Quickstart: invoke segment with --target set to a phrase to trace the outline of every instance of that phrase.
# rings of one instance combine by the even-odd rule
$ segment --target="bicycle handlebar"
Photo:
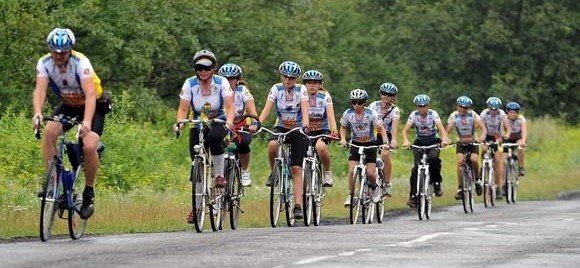
[[[181,131],[180,126],[186,123],[196,124],[200,124],[200,123],[205,125],[209,124],[213,122],[216,122],[225,124],[226,122],[225,120],[217,118],[213,118],[215,119],[209,119],[205,120],[199,119],[183,119],[178,121],[174,126],[174,131],[176,135],[176,138],[179,138]]]
[[[307,137],[307,138],[312,140],[320,138],[327,138],[333,140],[339,140],[341,139],[336,136],[331,135],[327,134],[321,134],[313,136],[306,134],[301,128],[300,133],[302,134]]]
[[[78,121],[77,117],[73,117],[62,115],[64,114],[60,114],[52,117],[43,117],[43,121],[52,121],[57,122],[63,124],[68,124],[73,126],[77,125],[81,125],[82,122]],[[36,116],[34,124],[34,132],[36,139],[40,139],[41,137],[41,130],[40,132],[41,125],[40,118]],[[80,135],[80,127],[77,131],[76,136],[77,140]]]
[[[291,133],[291,132],[300,131],[301,131],[302,128],[300,127],[296,127],[284,133],[278,132],[274,132],[274,131],[264,127],[263,127],[259,129],[261,130],[259,131],[263,130],[267,132],[272,135],[277,136],[275,137],[285,136]]]

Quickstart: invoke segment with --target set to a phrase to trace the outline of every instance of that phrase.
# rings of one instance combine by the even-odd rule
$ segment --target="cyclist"
[[[487,108],[480,113],[480,116],[485,126],[487,135],[486,136],[485,141],[490,141],[501,142],[502,134],[502,129],[508,129],[507,119],[506,114],[502,109],[502,101],[496,97],[490,97],[486,100]],[[502,194],[500,187],[503,183],[502,173],[504,175],[504,162],[501,153],[496,153],[494,156],[494,164],[496,169],[495,176],[496,185],[497,189],[496,194],[496,199],[502,199]],[[488,148],[484,145],[482,149],[482,154],[486,153]],[[499,145],[492,145],[497,152],[498,146]]]
[[[331,95],[323,86],[323,74],[316,70],[309,70],[303,74],[302,79],[308,91],[309,103],[309,112],[310,134],[314,136],[322,134],[329,134],[337,136],[337,128]],[[315,143],[315,147],[325,171],[324,178],[323,187],[332,187],[333,182],[333,178],[331,170],[330,157],[327,144],[329,142],[325,139],[318,139]]]
[[[350,128],[350,133],[351,143],[360,146],[368,146],[377,145],[377,131],[384,137],[388,136],[377,113],[371,109],[365,106],[368,98],[368,94],[365,90],[359,89],[355,89],[349,92],[349,98],[353,107],[347,109],[342,115],[340,119],[340,143],[343,147],[347,145],[346,136],[347,138],[347,127]],[[372,191],[372,197],[375,202],[379,200],[380,196],[378,196],[379,191],[374,190],[378,187],[376,180],[376,165],[377,149],[367,149],[365,152],[365,157],[367,173],[367,185]],[[353,179],[354,173],[354,168],[358,163],[360,156],[358,153],[358,148],[351,148],[348,160],[349,188],[351,193],[354,189],[354,183]],[[348,195],[344,205],[349,207],[350,203],[350,195]],[[389,143],[385,139],[384,144]]]
[[[384,139],[388,142],[391,148],[397,148],[397,130],[400,120],[400,111],[395,103],[398,90],[395,84],[387,82],[380,85],[379,92],[381,100],[375,101],[368,106],[376,112],[377,112],[383,123],[383,127],[386,131],[388,137],[383,137],[382,135],[378,135],[377,140],[377,144],[382,144]],[[385,195],[391,196],[391,176],[392,166],[389,150],[381,150],[381,158],[384,163],[383,172],[383,187],[385,190]]]
[[[47,95],[47,90],[49,86],[61,101],[55,110],[54,115],[63,115],[77,118],[82,121],[80,128],[80,135],[82,139],[86,184],[82,194],[83,200],[79,215],[84,219],[91,217],[94,212],[94,186],[99,163],[97,148],[104,127],[105,115],[109,110],[101,107],[100,103],[104,96],[100,79],[95,73],[89,59],[83,54],[72,49],[75,44],[75,36],[69,28],[55,28],[49,34],[46,40],[50,53],[43,56],[38,60],[36,68],[36,83],[33,95],[33,124],[37,128],[43,118],[42,111]],[[56,154],[56,142],[60,134],[74,127],[70,125],[64,125],[50,120],[46,125],[42,151],[44,165],[46,170],[50,159]]]
[[[456,146],[457,172],[458,189],[454,199],[459,200],[462,198],[462,179],[460,169],[464,162],[465,155],[469,155],[469,157],[474,175],[478,174],[479,166],[478,162],[479,154],[479,146],[472,143],[476,142],[480,142],[485,139],[486,131],[484,124],[478,114],[472,110],[473,100],[466,96],[461,96],[456,99],[457,106],[457,110],[451,113],[448,119],[447,132],[450,133],[454,127],[457,132],[459,141]],[[476,194],[481,195],[483,187],[479,175],[476,179]],[[479,138],[475,137],[475,129],[478,128],[481,134]]]
[[[242,70],[238,65],[232,63],[229,63],[222,65],[218,72],[219,75],[226,77],[233,92],[235,115],[234,121],[238,121],[241,120],[243,115],[247,114],[257,116],[256,108],[253,95],[250,92],[245,81],[241,80]],[[251,179],[249,170],[250,154],[250,144],[253,136],[249,133],[239,133],[240,138],[236,143],[237,147],[236,149],[239,156],[242,171],[241,182],[242,186],[247,187],[251,185]],[[249,127],[249,131],[254,134],[257,130],[257,122],[255,122]]]
[[[507,121],[509,126],[506,137],[504,137],[504,142],[509,143],[517,143],[520,148],[525,148],[527,140],[527,125],[525,117],[519,113],[520,108],[520,104],[514,101],[507,103],[505,110],[507,114]],[[524,150],[518,150],[519,173],[520,177],[525,175],[524,160]],[[504,148],[504,157],[508,158],[507,157],[507,148]]]
[[[440,143],[442,148],[448,145],[449,141],[447,133],[438,114],[435,110],[430,109],[430,104],[431,100],[429,96],[425,94],[419,94],[414,97],[413,102],[417,109],[410,114],[402,132],[403,138],[403,148],[409,148],[411,145],[408,138],[408,133],[412,127],[415,127],[416,133],[416,137],[414,144],[418,146],[427,146]],[[435,149],[431,149],[427,152],[429,164],[429,169],[434,187],[435,196],[442,196],[443,193],[441,185],[442,181],[441,170],[441,161],[439,157],[439,150]],[[414,151],[414,166],[411,173],[410,182],[410,191],[409,198],[407,205],[411,207],[416,207],[417,203],[415,198],[417,181],[416,181],[418,165],[422,157],[422,152]],[[439,132],[440,138],[437,137],[437,132]]]
[[[277,119],[275,123],[275,130],[280,133],[285,133],[296,127],[302,127],[305,133],[309,133],[309,110],[307,90],[305,85],[295,83],[301,72],[301,68],[296,62],[290,61],[285,61],[279,65],[278,69],[282,82],[274,84],[271,88],[265,104],[259,117],[260,122],[265,122],[271,110],[274,106]],[[304,135],[298,132],[292,132],[287,136],[286,140],[289,144],[291,153],[290,163],[292,176],[295,205],[293,211],[295,219],[301,219],[304,215],[302,209],[302,161],[306,154],[306,145],[307,141]],[[277,153],[278,145],[276,142],[276,137],[272,136],[268,144],[268,152],[270,169],[273,170],[274,159]],[[266,182],[266,186],[270,187],[272,174],[271,173]]]
[[[196,52],[193,58],[193,64],[196,75],[186,79],[181,89],[179,105],[176,118],[178,122],[188,117],[190,106],[193,111],[193,115],[195,119],[220,119],[225,120],[228,127],[233,128],[233,120],[235,115],[233,101],[233,94],[227,79],[218,75],[214,75],[214,69],[217,64],[217,60],[214,54],[209,50],[204,49]],[[209,126],[203,129],[206,138],[204,146],[210,149],[215,177],[214,186],[220,188],[225,187],[227,183],[224,177],[224,156],[225,150],[223,142],[227,132],[226,128],[222,123],[214,122]],[[195,155],[194,146],[199,143],[199,134],[200,128],[194,127],[190,129],[189,138],[189,147],[190,155],[193,161]],[[187,221],[193,224],[193,210],[187,216]],[[180,132],[184,124],[178,124],[176,130]]]

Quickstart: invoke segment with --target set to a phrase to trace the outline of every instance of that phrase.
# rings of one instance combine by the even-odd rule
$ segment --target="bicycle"
[[[227,178],[227,184],[225,190],[225,203],[220,212],[224,218],[226,210],[229,211],[230,226],[232,230],[237,229],[239,220],[240,214],[245,212],[241,209],[241,199],[245,194],[245,187],[242,186],[241,181],[242,168],[235,144],[230,140],[230,145],[234,144],[234,146],[227,146],[226,149],[224,168],[224,177]],[[247,126],[246,118],[250,118],[257,122],[257,130],[259,131],[261,125],[257,116],[249,115],[243,115],[240,120],[234,123],[235,129],[231,131],[233,140],[239,137],[238,133],[250,133],[245,130]]]
[[[320,226],[322,202],[325,196],[325,187],[323,187],[323,180],[324,170],[321,164],[319,156],[315,148],[315,141],[320,138],[326,138],[334,140],[339,140],[338,138],[327,134],[323,134],[312,136],[308,135],[301,131],[301,133],[307,137],[308,141],[307,154],[303,161],[302,167],[303,169],[303,198],[304,224],[308,227],[313,220],[315,226]]]
[[[411,145],[411,149],[417,150],[421,152],[422,156],[420,162],[417,167],[417,173],[416,194],[415,196],[417,204],[417,211],[419,220],[429,219],[431,218],[432,204],[432,200],[434,192],[433,186],[430,180],[430,176],[428,158],[427,151],[430,149],[435,149],[440,150],[440,144],[432,144],[434,145],[425,146]]]
[[[193,223],[195,228],[198,233],[202,233],[205,219],[206,205],[210,216],[210,224],[213,231],[221,230],[223,221],[223,213],[218,213],[224,205],[225,201],[223,188],[213,187],[212,180],[213,182],[213,167],[211,155],[209,150],[205,148],[204,143],[205,140],[203,130],[205,127],[209,127],[211,123],[215,122],[225,124],[225,120],[215,118],[213,119],[185,119],[178,121],[175,127],[177,139],[180,135],[178,131],[179,125],[189,123],[195,126],[193,128],[199,128],[199,142],[193,148],[195,154],[191,165],[190,176],[190,180],[192,184],[192,209]]]
[[[485,207],[491,206],[495,206],[495,201],[497,194],[496,190],[495,175],[495,169],[494,158],[497,149],[498,143],[494,141],[486,141],[485,143],[487,150],[483,157],[481,169],[481,178],[484,184],[483,199]]]
[[[517,150],[521,149],[517,143],[503,143],[503,147],[507,148],[507,158],[505,161],[505,194],[507,203],[516,203],[517,199],[518,190],[519,164],[517,154]]]
[[[358,163],[355,166],[353,172],[353,182],[354,186],[352,191],[350,191],[349,216],[350,224],[356,224],[360,213],[362,210],[362,217],[361,222],[364,224],[370,224],[373,220],[376,205],[382,202],[383,199],[381,191],[382,178],[377,174],[376,182],[377,186],[374,191],[380,191],[374,194],[380,197],[377,201],[372,199],[373,194],[372,191],[367,184],[366,158],[364,151],[371,149],[380,149],[384,146],[377,145],[367,146],[360,146],[349,142],[345,148],[353,147],[358,149],[359,159]]]
[[[465,213],[473,212],[474,202],[474,196],[475,184],[474,173],[470,157],[470,153],[464,153],[463,156],[463,164],[459,167],[462,180],[461,190],[462,202],[463,208]],[[479,143],[465,143],[457,142],[457,146],[479,145]]]
[[[58,217],[67,220],[69,233],[70,237],[74,240],[81,238],[85,232],[88,220],[80,218],[80,210],[82,203],[82,194],[85,179],[84,177],[82,147],[82,140],[80,137],[80,129],[81,123],[75,118],[68,117],[63,115],[59,115],[52,118],[45,118],[44,121],[53,121],[58,123],[71,125],[77,128],[74,141],[68,139],[63,130],[57,141],[57,149],[56,154],[49,162],[47,172],[44,180],[42,184],[42,189],[39,195],[41,201],[40,216],[40,237],[41,241],[46,242],[50,238],[56,213],[58,212]],[[41,139],[40,125],[40,121],[36,119],[34,132],[37,139]],[[65,155],[65,151],[68,159],[68,165],[66,164]],[[67,214],[65,217],[65,210]]]
[[[288,149],[286,148],[285,141],[287,135],[295,131],[301,130],[301,127],[296,127],[285,133],[278,133],[263,127],[261,129],[276,137],[277,137],[276,142],[278,145],[277,155],[274,159],[274,163],[271,177],[269,209],[270,223],[273,228],[278,227],[279,215],[282,210],[281,203],[284,203],[284,207],[286,218],[287,227],[294,227],[295,221],[293,210],[295,202],[293,191],[292,177],[290,171]]]

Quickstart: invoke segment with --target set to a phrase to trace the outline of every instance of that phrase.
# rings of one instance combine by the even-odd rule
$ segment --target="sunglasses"
[[[395,96],[396,96],[396,94],[392,94],[384,92],[382,92],[381,90],[380,95],[385,96],[392,96],[390,97]]]
[[[213,69],[213,67],[211,66],[197,65],[195,66],[194,67],[195,71],[209,71]]]
[[[366,102],[363,100],[359,100],[357,101],[351,101],[351,104],[354,105],[362,105]]]

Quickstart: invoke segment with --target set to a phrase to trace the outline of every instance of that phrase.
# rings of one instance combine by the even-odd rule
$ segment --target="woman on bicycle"
[[[233,102],[233,94],[227,79],[218,75],[214,75],[214,69],[218,62],[213,52],[204,49],[196,52],[193,58],[194,68],[196,75],[185,80],[181,90],[179,106],[177,112],[177,122],[184,119],[188,116],[190,107],[192,108],[194,118],[205,120],[218,119],[225,120],[228,127],[233,128],[233,120],[235,116]],[[227,183],[224,177],[224,140],[227,130],[223,123],[217,122],[213,122],[208,126],[203,128],[205,139],[204,146],[210,149],[212,157],[215,180],[214,181],[214,187],[225,187]],[[195,154],[194,145],[199,144],[199,127],[190,128],[189,145],[190,155],[193,161]],[[193,219],[193,212],[190,212],[187,218],[190,223]],[[183,124],[176,125],[176,131],[181,131]]]
[[[495,142],[500,143],[503,136],[503,129],[507,130],[509,127],[506,114],[502,109],[502,101],[496,97],[490,97],[486,100],[487,108],[480,113],[480,116],[485,126],[487,135],[486,136],[485,141],[490,142]],[[502,174],[504,174],[504,162],[501,153],[496,153],[494,156],[494,163],[496,171],[494,174],[497,188],[496,195],[497,200],[502,198],[502,194],[500,190],[500,186],[503,185],[503,181]],[[486,153],[488,149],[487,146],[482,146],[482,156]],[[498,146],[497,144],[491,146],[497,151]]]
[[[466,96],[461,96],[456,99],[457,106],[457,110],[452,113],[449,117],[446,131],[450,134],[453,128],[455,128],[457,132],[459,141],[456,146],[457,172],[458,189],[454,199],[459,200],[462,198],[462,177],[460,167],[464,164],[465,155],[469,155],[469,159],[471,163],[472,170],[477,174],[479,169],[478,159],[479,157],[479,146],[472,143],[476,142],[480,142],[485,139],[486,131],[482,121],[478,114],[471,109],[473,103],[472,99]],[[477,195],[481,195],[482,191],[482,185],[481,178],[477,177],[476,180],[476,191]],[[475,137],[475,128],[479,129],[481,136],[478,138]]]
[[[274,84],[271,88],[264,107],[258,119],[263,123],[267,119],[273,107],[275,108],[276,117],[275,130],[280,133],[285,133],[296,127],[302,127],[305,133],[309,133],[309,110],[307,90],[305,86],[295,82],[301,73],[301,68],[296,62],[290,61],[284,61],[278,68],[282,82]],[[303,188],[302,177],[302,161],[306,154],[306,147],[307,141],[304,135],[298,132],[292,132],[286,137],[286,141],[290,144],[291,157],[290,161],[295,202],[295,206],[293,210],[295,219],[301,219],[304,215],[302,209],[302,192]],[[276,141],[276,137],[272,136],[268,144],[268,151],[269,161],[271,172],[273,169],[274,161],[278,148]],[[271,173],[266,182],[266,186],[270,187],[272,175]]]
[[[232,63],[229,63],[222,65],[218,72],[219,75],[226,77],[233,91],[234,107],[235,114],[234,121],[237,122],[243,119],[242,116],[247,114],[250,115],[257,116],[256,108],[253,95],[250,92],[245,81],[241,80],[242,70],[238,65]],[[241,184],[243,187],[247,187],[251,185],[251,181],[249,169],[250,157],[250,144],[253,136],[249,133],[241,132],[239,134],[241,138],[235,141],[237,146],[236,150],[239,156],[242,171]],[[253,133],[257,131],[257,122],[254,122],[249,128],[249,132]]]
[[[337,127],[333,108],[333,104],[331,96],[327,90],[323,86],[323,74],[316,70],[308,70],[302,77],[303,83],[305,84],[308,91],[309,103],[309,113],[310,135],[314,136],[322,134],[329,134],[337,136]],[[321,160],[322,165],[325,171],[324,178],[323,187],[332,187],[333,179],[331,170],[330,157],[327,144],[329,141],[323,138],[314,142],[316,150]]]
[[[440,143],[442,148],[449,144],[448,136],[446,131],[437,112],[429,107],[431,99],[428,95],[420,94],[414,97],[413,102],[417,109],[410,114],[402,132],[403,138],[403,147],[408,149],[411,145],[408,138],[408,133],[412,127],[415,127],[416,133],[416,137],[414,144],[420,146],[427,146]],[[439,150],[431,148],[428,152],[429,170],[434,186],[434,191],[436,196],[443,196],[442,190],[441,161],[439,157]],[[418,165],[422,156],[420,152],[414,152],[414,165],[410,179],[410,190],[409,199],[407,203],[410,207],[416,207],[416,181]],[[438,131],[441,138],[436,136]]]
[[[380,100],[373,102],[368,106],[378,114],[383,123],[383,128],[386,130],[387,136],[378,135],[377,140],[377,144],[382,144],[384,140],[389,143],[390,147],[395,149],[397,146],[397,129],[400,119],[400,111],[395,102],[398,89],[395,84],[387,82],[380,85],[379,90]],[[385,193],[386,196],[391,196],[391,178],[392,166],[389,150],[381,150],[381,158],[384,164],[383,171],[383,178]]]
[[[509,125],[506,136],[503,142],[508,143],[517,143],[519,148],[525,148],[527,144],[527,125],[525,117],[519,113],[520,108],[520,104],[514,101],[507,103],[505,110],[507,114],[507,121]],[[524,150],[518,150],[519,176],[525,176],[524,159]],[[504,148],[504,158],[507,158],[507,148]]]
[[[353,107],[347,109],[342,115],[340,119],[340,144],[347,147],[347,128],[350,128],[350,133],[351,143],[360,146],[370,146],[377,145],[377,138],[376,133],[379,132],[384,137],[388,136],[377,113],[365,106],[368,96],[367,91],[360,89],[355,89],[350,91],[349,98]],[[366,149],[365,155],[367,174],[367,184],[369,188],[373,190],[373,199],[377,200],[381,197],[376,195],[380,192],[374,190],[377,188],[376,177],[376,165],[377,149]],[[353,179],[354,173],[354,168],[358,163],[360,156],[357,148],[352,147],[350,151],[348,164],[349,192],[354,191],[354,183]],[[350,205],[350,194],[345,201],[345,206]],[[389,144],[386,139],[383,144]]]

